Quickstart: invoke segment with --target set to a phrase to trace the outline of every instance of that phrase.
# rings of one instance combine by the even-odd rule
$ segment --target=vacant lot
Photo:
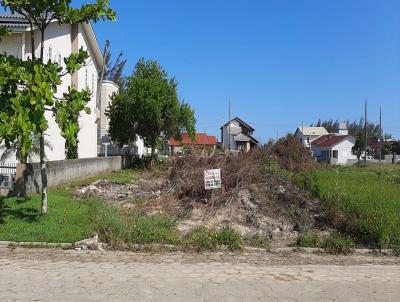
[[[356,240],[362,243],[379,248],[394,246],[400,245],[400,166],[387,165],[383,166],[376,165],[365,167],[345,167],[334,169],[319,170],[313,174],[313,181],[310,187],[323,201],[323,205],[327,212],[326,216],[329,222],[343,232],[353,235]]]

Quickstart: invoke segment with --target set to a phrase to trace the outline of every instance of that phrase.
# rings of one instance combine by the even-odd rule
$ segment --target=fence
[[[13,185],[15,180],[17,164],[13,163],[0,163],[0,188],[12,188]]]

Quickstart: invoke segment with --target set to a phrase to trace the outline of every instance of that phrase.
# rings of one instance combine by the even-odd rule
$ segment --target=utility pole
[[[231,130],[231,102],[229,99],[229,110],[228,108],[229,113],[228,130],[228,147],[230,153],[231,150],[231,132],[230,134]]]
[[[368,140],[368,132],[367,125],[368,127],[367,113],[368,115],[367,106],[367,100],[365,100],[365,147],[364,164],[366,167],[367,163],[367,156]]]
[[[379,131],[380,129],[379,136],[380,136],[379,139],[379,154],[380,152],[379,156],[380,156],[379,160],[380,164],[382,160],[382,147],[383,139],[382,122],[382,107],[380,107],[380,118]]]

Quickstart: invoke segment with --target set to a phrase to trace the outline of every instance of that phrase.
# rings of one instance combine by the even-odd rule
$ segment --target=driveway
[[[10,249],[6,247],[0,247],[0,301],[236,301],[398,301],[400,296],[400,259],[380,256],[356,256],[340,257],[294,253],[286,253],[277,255],[254,253],[225,254],[221,253],[191,254],[174,253],[146,254],[142,253],[74,251],[31,249]]]

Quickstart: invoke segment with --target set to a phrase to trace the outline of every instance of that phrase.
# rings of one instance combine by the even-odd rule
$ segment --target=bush
[[[315,169],[315,162],[313,158],[309,149],[304,147],[294,135],[289,134],[284,138],[282,138],[275,143],[272,147],[272,151],[274,155],[278,158],[279,165],[283,168],[289,171],[296,172],[307,172],[311,171]]]
[[[189,248],[194,249],[198,252],[209,250],[215,250],[218,244],[218,238],[217,233],[211,231],[204,227],[198,227],[193,230],[186,236],[185,241],[185,246]]]
[[[242,249],[243,245],[243,241],[241,237],[233,228],[229,227],[225,227],[218,233],[217,234],[217,239],[219,244],[225,246],[229,248],[229,250],[234,251]]]
[[[219,244],[221,246],[226,246],[229,250],[233,251],[240,250],[243,246],[243,242],[239,234],[233,229],[229,227],[224,228],[220,232],[216,232],[208,229],[204,227],[198,227],[191,231],[185,238],[185,245],[187,248],[196,250],[198,252],[210,250],[215,250]]]
[[[330,254],[342,254],[346,255],[352,253],[354,250],[354,244],[351,238],[347,236],[345,236],[337,232],[332,232],[334,233],[331,233],[329,237],[328,237],[324,240],[323,245],[325,252],[329,253]]]
[[[315,248],[321,247],[322,243],[320,239],[316,233],[311,232],[307,232],[299,235],[296,242],[296,246],[300,247],[304,247]]]

